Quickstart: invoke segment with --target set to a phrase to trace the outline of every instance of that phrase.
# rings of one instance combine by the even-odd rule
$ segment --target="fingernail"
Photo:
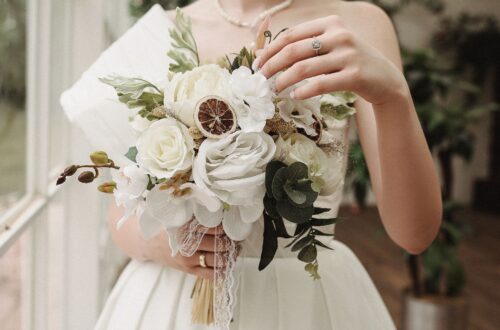
[[[258,56],[254,61],[252,67],[253,70],[255,71],[259,71],[260,69],[260,59]]]

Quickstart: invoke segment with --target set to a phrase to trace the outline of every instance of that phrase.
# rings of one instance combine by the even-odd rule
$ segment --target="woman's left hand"
[[[307,22],[288,29],[260,51],[258,58],[258,66],[263,74],[268,78],[281,71],[285,70],[277,78],[274,86],[277,93],[305,79],[314,78],[298,88],[293,92],[293,97],[297,99],[304,99],[336,91],[351,91],[356,93],[367,101],[373,104],[385,104],[405,91],[407,87],[405,78],[401,71],[387,58],[348,29],[338,16],[332,15]],[[322,44],[317,55],[312,45],[315,38]]]

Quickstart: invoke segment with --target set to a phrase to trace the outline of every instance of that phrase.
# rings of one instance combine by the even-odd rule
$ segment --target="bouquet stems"
[[[196,324],[210,325],[214,323],[214,286],[213,281],[204,278],[198,277],[195,283],[191,296],[193,300],[192,313],[192,322]]]

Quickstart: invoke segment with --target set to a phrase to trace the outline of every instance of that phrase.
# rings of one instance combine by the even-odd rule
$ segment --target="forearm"
[[[168,237],[164,231],[155,237],[148,240],[144,239],[141,233],[138,221],[135,217],[131,218],[119,229],[115,226],[122,215],[122,210],[113,205],[110,210],[108,226],[112,239],[122,252],[133,259],[143,261],[151,261],[164,264],[166,260],[170,257],[170,248],[168,242]]]
[[[392,102],[373,106],[376,125],[379,162],[380,185],[377,194],[377,202],[382,219],[389,234],[395,241],[411,253],[419,253],[427,247],[435,237],[441,221],[442,209],[440,188],[432,157],[429,150],[414,107],[409,90],[405,83],[398,97]]]

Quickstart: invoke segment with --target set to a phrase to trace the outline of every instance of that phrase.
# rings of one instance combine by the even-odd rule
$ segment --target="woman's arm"
[[[126,221],[120,229],[116,229],[116,224],[123,214],[122,210],[113,204],[108,219],[108,226],[113,240],[120,250],[128,256],[133,259],[141,261],[150,261],[174,268],[198,276],[210,279],[213,278],[214,252],[214,239],[215,230],[211,229],[203,239],[196,253],[191,257],[184,257],[178,254],[172,258],[168,240],[168,236],[164,230],[155,237],[148,240],[143,239],[137,218],[133,217]],[[205,253],[207,268],[200,267],[199,258],[200,253]]]
[[[311,80],[294,91],[293,98],[302,99],[339,90],[355,91],[362,98],[357,103],[357,119],[359,134],[370,172],[380,214],[389,236],[399,245],[409,252],[416,254],[422,252],[434,239],[440,225],[442,208],[439,183],[431,155],[425,140],[402,70],[398,44],[391,21],[384,12],[375,6],[360,2],[348,6],[344,13],[348,21],[336,16],[329,16],[301,24],[288,30],[264,48],[259,58],[260,71],[268,77],[287,68],[276,80],[277,92],[307,78]],[[313,38],[317,38],[322,44],[319,56],[315,56],[311,46]]]

